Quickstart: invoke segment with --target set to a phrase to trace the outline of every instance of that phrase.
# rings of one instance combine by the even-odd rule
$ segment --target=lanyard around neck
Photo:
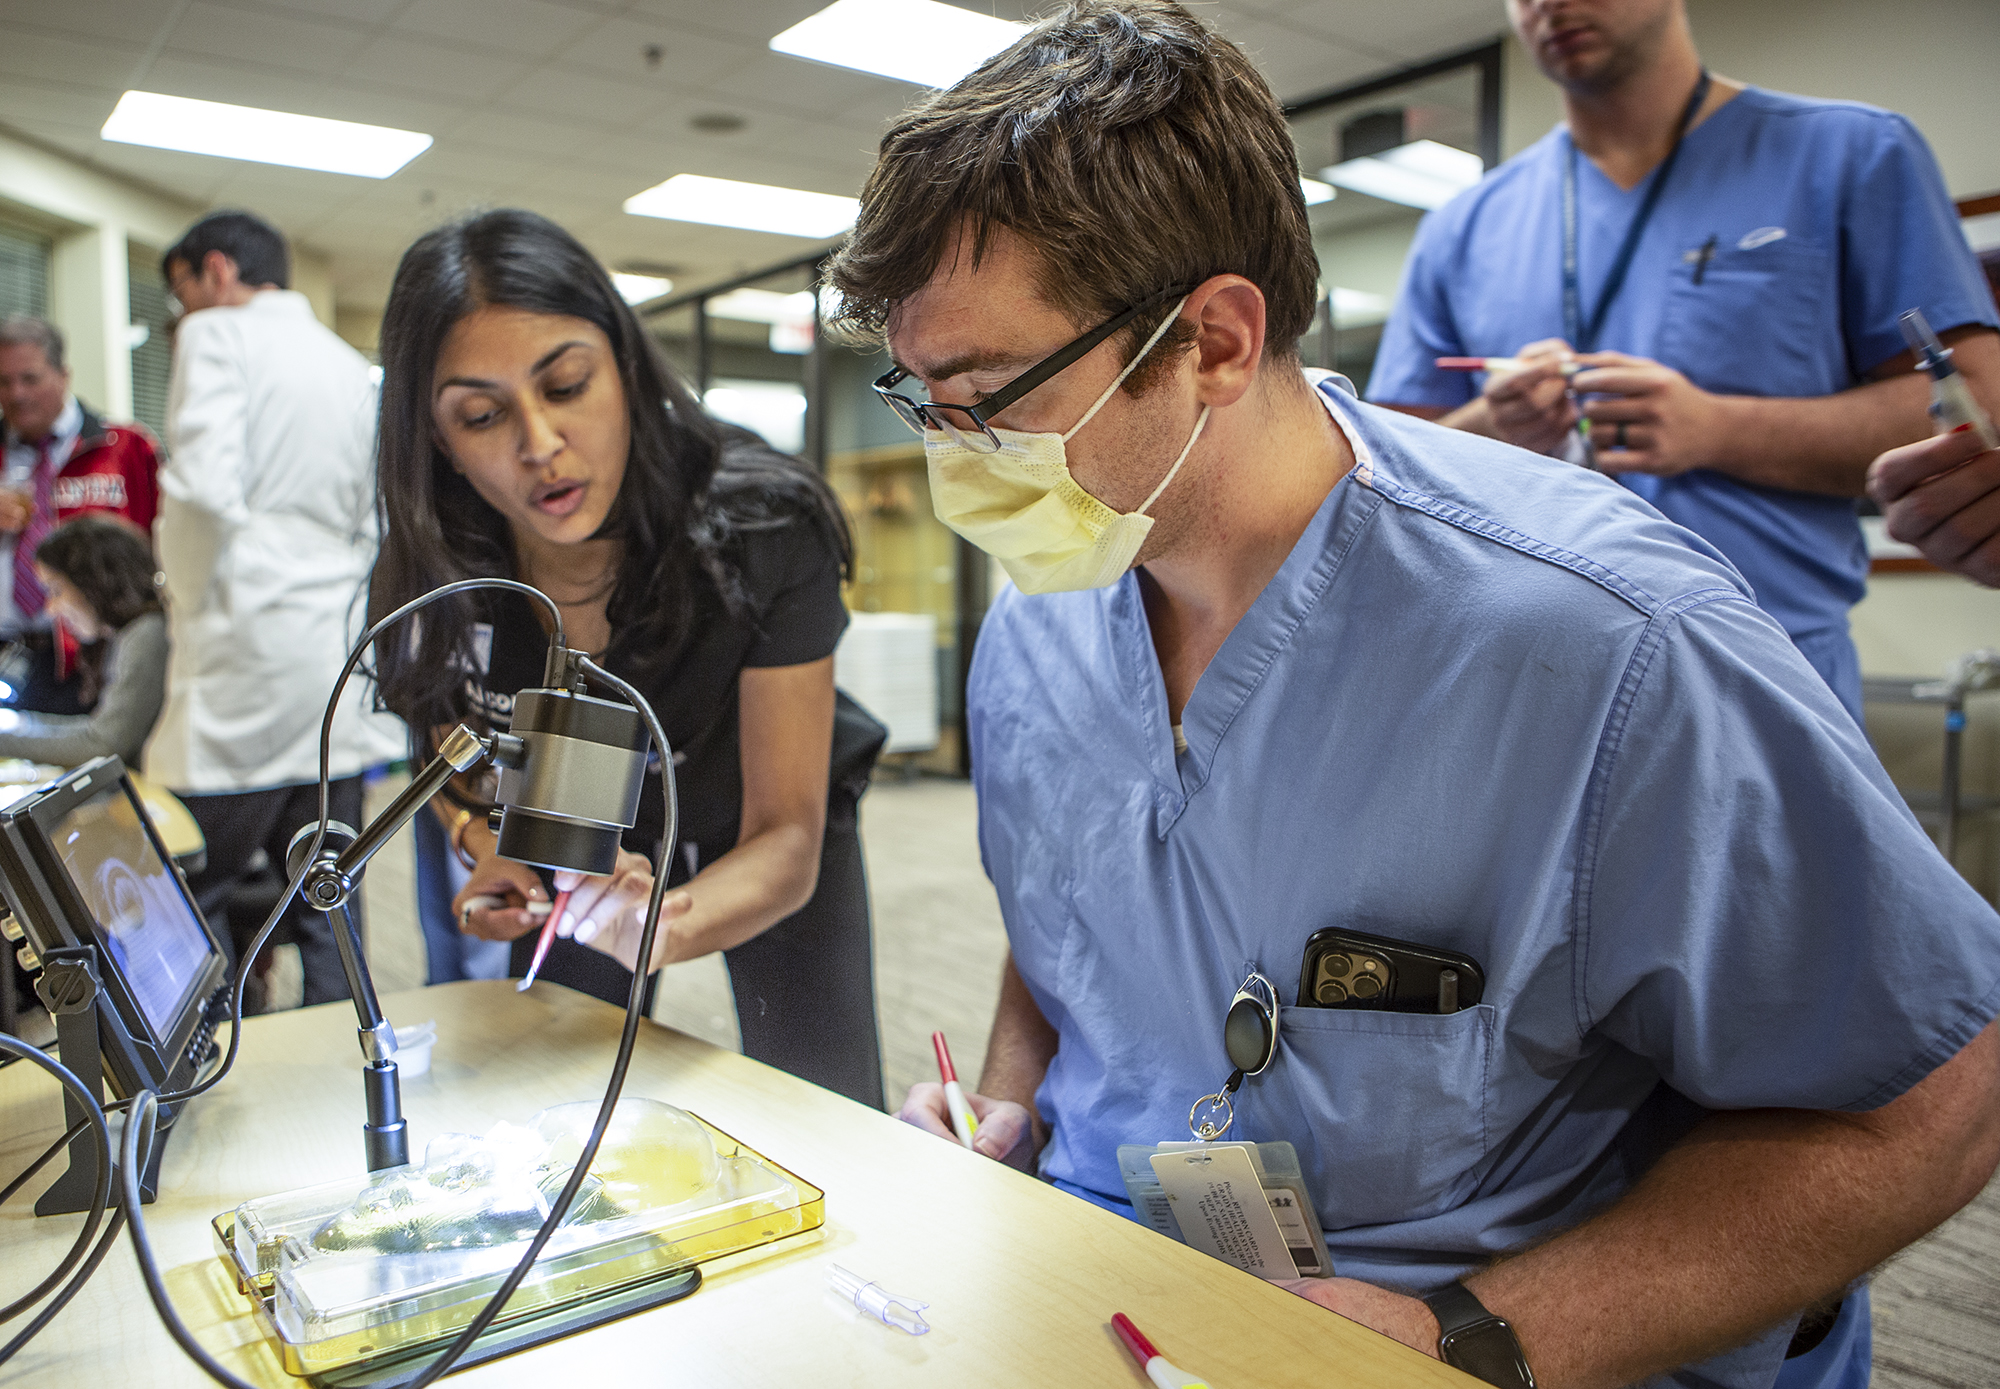
[[[1690,124],[1709,93],[1712,78],[1704,67],[1676,127],[1672,146],[1655,173],[1615,256],[1600,295],[1586,325],[1583,314],[1578,266],[1577,155],[1574,137],[1568,137],[1563,186],[1563,302],[1566,338],[1578,353],[1593,351],[1610,307],[1622,287],[1640,239],[1672,171]]]

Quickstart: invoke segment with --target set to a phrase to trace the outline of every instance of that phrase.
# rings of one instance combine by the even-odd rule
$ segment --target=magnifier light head
[[[630,706],[557,689],[521,690],[515,702],[510,732],[524,744],[519,766],[502,766],[497,799],[501,809],[497,851],[501,856],[543,867],[601,876],[614,870],[623,831],[635,824],[650,742],[644,719]]]

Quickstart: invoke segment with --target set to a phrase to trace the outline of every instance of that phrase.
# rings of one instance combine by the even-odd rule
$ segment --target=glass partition
[[[1288,111],[1306,190],[1315,250],[1321,267],[1320,302],[1314,324],[1299,346],[1305,364],[1342,371],[1365,393],[1375,354],[1415,231],[1424,214],[1474,184],[1497,159],[1499,46],[1491,44],[1294,104]]]

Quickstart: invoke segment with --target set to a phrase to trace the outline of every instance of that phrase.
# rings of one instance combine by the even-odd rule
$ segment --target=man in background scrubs
[[[1514,27],[1545,73],[1562,88],[1567,121],[1422,223],[1368,388],[1372,400],[1541,452],[1573,455],[1580,414],[1598,466],[1717,547],[1859,720],[1860,676],[1846,615],[1864,593],[1868,562],[1854,507],[1872,457],[1929,434],[1927,380],[1915,371],[1896,322],[1901,311],[1921,307],[1988,408],[2000,408],[2000,318],[1930,151],[1907,118],[1855,103],[1792,97],[1705,74],[1680,0],[1508,0]],[[1478,376],[1438,369],[1438,356],[1512,356],[1533,363],[1526,371]],[[1621,251],[1638,228],[1620,278]]]
[[[1542,1389],[1639,1382],[1752,1389],[1772,1384],[1801,1317],[1978,1192],[2000,1154],[2000,918],[1942,861],[1896,795],[1855,723],[1717,552],[1601,475],[1355,401],[1330,374],[1302,372],[1294,345],[1311,321],[1317,275],[1290,133],[1266,86],[1239,51],[1163,0],[1078,0],[951,89],[927,95],[886,134],[854,231],[828,268],[849,327],[883,335],[898,367],[876,385],[925,440],[934,506],[1014,577],[982,624],[967,701],[982,853],[1011,947],[975,1109],[975,1148],[1129,1218],[1117,1147],[1189,1138],[1189,1106],[1230,1076],[1222,1019],[1249,970],[1270,978],[1282,1003],[1275,1060],[1237,1090],[1232,1138],[1294,1143],[1339,1276],[1290,1284],[1301,1295],[1434,1355],[1461,1285],[1511,1330]],[[1445,1013],[1302,1005],[1296,986],[1308,937],[1331,925],[1471,956],[1485,976],[1479,1004]],[[1866,1380],[1866,1346],[1851,1319],[1810,1384]],[[913,1089],[903,1117],[952,1142],[940,1088]]]

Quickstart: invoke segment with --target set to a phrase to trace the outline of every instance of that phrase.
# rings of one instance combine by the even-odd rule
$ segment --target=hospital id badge
[[[1272,1279],[1332,1276],[1331,1260],[1292,1144],[1285,1142],[1173,1142],[1156,1145],[1123,1145],[1117,1150],[1121,1174],[1139,1217],[1154,1229],[1257,1276]]]

